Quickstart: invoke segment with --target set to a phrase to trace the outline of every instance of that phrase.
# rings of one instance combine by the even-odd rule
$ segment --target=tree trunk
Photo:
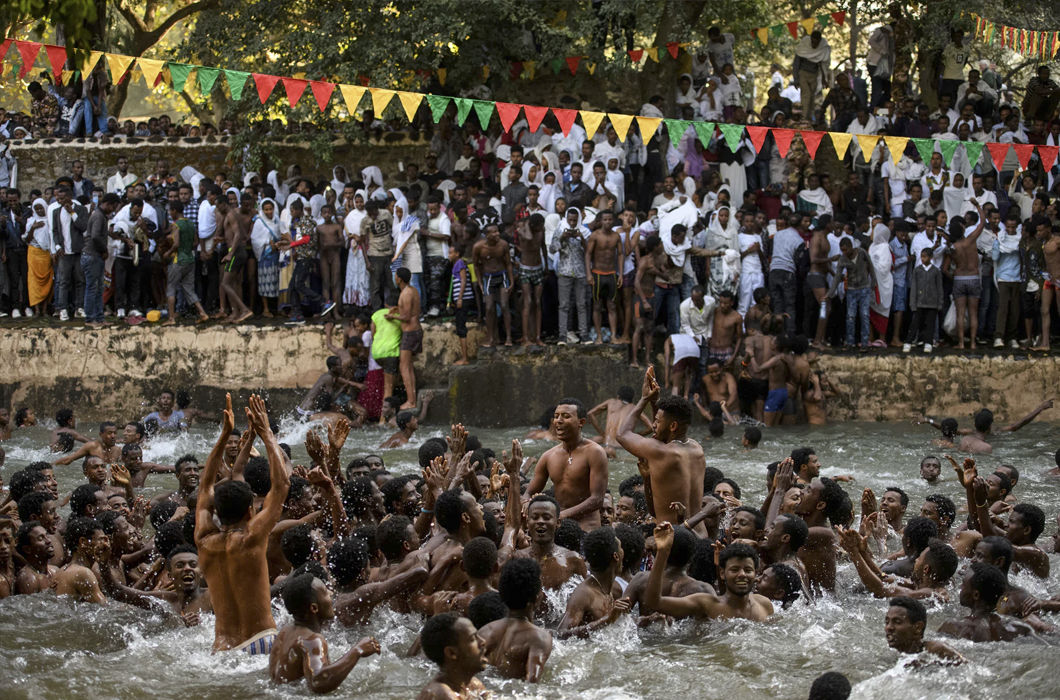
[[[858,45],[858,40],[863,27],[858,20],[858,0],[850,0],[847,12],[847,20],[850,35],[849,42],[849,55],[852,74],[856,67],[858,55],[857,49]]]
[[[660,47],[660,53],[665,52],[665,42],[674,41],[676,37],[684,37],[688,35],[688,28],[695,26],[707,5],[706,0],[685,0],[681,2],[666,2],[658,23],[652,45]],[[672,113],[678,66],[678,62],[661,57],[658,64],[646,58],[644,68],[639,75],[639,92],[643,103],[653,95],[661,93],[665,100],[668,110]]]

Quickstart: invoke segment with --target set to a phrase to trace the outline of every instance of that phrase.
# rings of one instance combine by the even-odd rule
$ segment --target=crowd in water
[[[220,417],[221,432],[203,465],[190,453],[169,466],[144,460],[144,424],[103,422],[94,440],[80,434],[68,415],[52,433],[52,450],[66,455],[9,472],[0,510],[0,597],[58,594],[82,603],[163,609],[189,627],[213,624],[214,652],[268,655],[268,675],[275,684],[302,682],[315,693],[339,687],[362,657],[386,652],[368,635],[333,659],[325,639],[331,623],[380,635],[374,611],[381,606],[424,621],[408,656],[425,655],[438,669],[421,690],[421,698],[472,697],[485,692],[495,676],[536,683],[547,677],[554,640],[590,638],[629,616],[640,627],[664,626],[675,619],[740,619],[766,626],[787,608],[817,605],[849,585],[836,576],[837,563],[852,567],[860,581],[852,592],[887,601],[882,621],[887,644],[915,666],[964,664],[967,643],[1050,637],[1060,597],[1036,596],[1014,581],[1030,576],[1049,582],[1050,557],[1040,545],[1047,516],[1019,490],[1020,468],[1004,464],[989,474],[970,457],[953,457],[945,452],[988,453],[993,433],[1016,431],[1053,406],[1049,399],[1023,419],[996,429],[986,408],[975,415],[974,429],[960,429],[954,419],[925,420],[942,431],[935,443],[944,458],[924,457],[918,477],[938,490],[917,507],[900,485],[848,495],[849,476],[824,477],[815,449],[803,446],[767,466],[765,502],[750,504],[737,481],[709,463],[702,444],[688,436],[694,405],[680,395],[662,394],[650,368],[637,401],[630,389],[590,410],[576,398],[558,398],[549,425],[527,436],[555,443],[538,458],[524,458],[521,440],[491,451],[461,425],[419,443],[419,471],[399,477],[387,471],[379,455],[341,459],[351,423],[338,416],[306,431],[307,466],[295,466],[264,400],[251,395],[238,431],[230,396]],[[171,393],[147,419],[162,433],[183,431],[197,416],[174,407]],[[808,691],[811,698],[847,697],[851,683],[833,670],[819,677]],[[925,636],[929,611],[955,598],[967,613],[941,622],[936,639]],[[613,484],[610,456],[622,449],[637,459],[639,473]],[[86,483],[61,494],[54,472],[79,461]],[[177,488],[148,500],[142,491],[150,474],[175,475]],[[6,411],[0,424],[0,440],[37,423],[32,410],[24,409],[13,431]],[[747,428],[743,447],[758,450],[759,429]],[[278,630],[273,608],[281,600],[289,623]],[[600,435],[584,430],[591,413]],[[940,479],[946,462],[958,479]],[[407,436],[403,427],[388,442]],[[594,419],[606,413],[605,429]]]

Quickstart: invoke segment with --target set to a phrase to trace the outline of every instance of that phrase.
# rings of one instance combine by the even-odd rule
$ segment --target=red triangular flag
[[[667,42],[666,45],[667,50],[673,59],[675,59],[678,57],[678,53],[680,46],[678,42]]]
[[[303,94],[308,84],[308,80],[283,77],[282,80],[290,107],[293,109]],[[270,85],[267,92],[261,97],[262,104],[266,101],[274,86]]]
[[[62,46],[46,45],[45,47],[53,72],[57,76],[61,76],[67,57],[66,48]]]
[[[358,75],[358,81],[362,87],[367,87],[370,83],[368,76],[362,75]]]
[[[1050,171],[1055,164],[1060,150],[1060,146],[1051,146],[1039,145],[1037,147],[1039,156],[1045,171]]]
[[[532,133],[536,133],[543,119],[547,113],[548,108],[543,106],[522,105],[527,119],[529,129]]]
[[[770,130],[768,127],[756,126],[747,126],[746,128],[756,153],[761,152],[764,142],[765,137]]]
[[[839,25],[843,25],[845,21],[846,13],[845,11],[839,11],[831,13],[832,19]]]
[[[521,106],[518,104],[496,102],[495,107],[499,117],[503,129],[506,133],[510,130],[519,113]]]
[[[518,79],[521,75],[523,70],[523,64],[521,61],[511,62],[510,73],[510,79],[514,80]]]
[[[820,131],[807,131],[803,130],[799,132],[811,158],[814,159],[820,143],[826,132]]]
[[[644,49],[635,49],[626,52],[634,63],[639,62],[642,58],[644,53]]]
[[[572,74],[576,74],[577,69],[582,57],[580,56],[568,56],[565,60],[567,65],[569,69]]]
[[[1025,170],[1028,168],[1030,160],[1033,154],[1034,148],[1034,144],[1013,144],[1013,147],[1016,153],[1021,170]]]
[[[797,21],[793,21],[786,24],[789,31],[793,38],[798,39],[798,28],[799,24]]]
[[[335,88],[335,84],[330,82],[322,81],[311,81],[310,85],[318,106],[321,111],[325,111]]]
[[[260,100],[263,105],[266,102],[273,90],[280,77],[271,75],[253,73],[252,76],[256,85]]]
[[[41,48],[42,44],[38,42],[20,41],[16,39],[15,44],[21,56],[23,65],[20,69],[18,76],[21,80],[31,70]]]
[[[778,148],[778,153],[781,158],[786,158],[791,143],[795,133],[794,129],[780,128],[773,128],[772,133]]]
[[[562,132],[564,136],[568,136],[572,126],[577,116],[577,110],[569,109],[552,108],[552,112],[556,117],[559,123]]]
[[[1,68],[9,48],[12,41],[11,39],[4,39],[0,45],[0,66]]]
[[[987,143],[986,146],[990,153],[996,169],[1000,171],[1002,167],[1010,146],[1012,144],[1004,143]]]

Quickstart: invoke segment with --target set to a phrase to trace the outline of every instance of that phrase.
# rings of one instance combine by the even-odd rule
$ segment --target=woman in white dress
[[[251,238],[251,244],[257,263],[257,271],[258,293],[262,299],[264,316],[269,318],[273,315],[269,307],[269,299],[275,304],[279,294],[279,280],[280,276],[279,255],[284,231],[279,217],[276,202],[270,198],[265,198],[259,203],[258,214],[254,217]]]
[[[360,225],[366,214],[364,210],[365,200],[365,190],[357,190],[353,197],[351,209],[345,216],[344,226],[348,247],[348,253],[343,298],[343,304],[364,307],[370,305],[369,276],[367,265],[366,242],[360,237]]]

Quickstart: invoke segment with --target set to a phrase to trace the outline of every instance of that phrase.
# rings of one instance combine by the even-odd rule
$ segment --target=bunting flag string
[[[1052,60],[1060,49],[1060,30],[1054,29],[1022,29],[996,23],[975,13],[970,14],[975,23],[975,39],[991,45],[1000,46],[1029,57],[1033,57],[1043,60]]]
[[[846,11],[839,11],[819,14],[814,17],[804,18],[788,21],[765,27],[758,27],[750,30],[750,36],[764,45],[768,45],[771,36],[774,41],[783,38],[785,29],[795,41],[800,37],[798,31],[800,26],[806,34],[810,34],[817,27],[823,28],[832,25],[843,26],[846,18]]]

